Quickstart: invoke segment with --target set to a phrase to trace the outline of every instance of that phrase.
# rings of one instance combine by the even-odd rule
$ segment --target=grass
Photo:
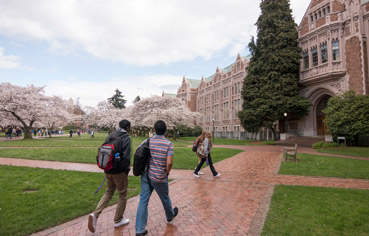
[[[63,148],[13,148],[0,149],[0,157],[19,158],[26,159],[39,160],[60,161],[67,162],[90,163],[96,163],[97,148],[72,148],[65,147]],[[173,168],[182,169],[190,169],[196,164],[198,159],[196,155],[192,150],[193,149],[186,147],[188,148],[174,148],[174,164]],[[243,151],[241,150],[222,148],[212,148],[212,158],[214,163],[225,159],[233,156]],[[131,159],[131,164],[133,163],[133,159]]]
[[[369,147],[338,147],[334,148],[328,148],[318,149],[317,152],[323,153],[327,153],[343,155],[352,156],[364,157],[368,157],[369,159]]]
[[[103,174],[72,171],[53,170],[45,169],[22,167],[0,166],[0,235],[4,236],[11,235],[26,235],[73,219],[80,216],[85,215],[93,211],[97,205],[104,192],[104,188],[95,195],[94,192],[102,182],[103,178]],[[140,190],[140,178],[134,177],[129,177],[128,196],[131,197],[139,194]],[[117,193],[110,203],[111,205],[117,202]]]
[[[308,154],[298,154],[297,156],[300,162],[282,162],[279,174],[292,175],[317,176],[333,177],[348,178],[369,179],[369,161],[361,160],[350,159],[335,157],[331,157]]]
[[[229,139],[219,138],[215,138],[215,140],[213,143],[213,145],[253,145],[250,143],[254,141],[250,140],[241,140]],[[189,145],[192,145],[192,142],[198,137],[181,137],[178,139],[185,141],[190,142]]]
[[[21,140],[7,140],[3,142],[0,142],[0,147],[95,147],[99,147],[105,140],[108,134],[104,133],[95,133],[95,138],[90,138],[89,134],[83,134],[81,139],[75,135],[71,138],[68,136],[53,136],[50,138],[40,138],[29,140],[19,139]],[[132,145],[135,149],[144,139],[145,141],[146,137],[132,137]],[[174,147],[185,147],[191,144],[186,142],[176,141],[170,138],[173,143]]]
[[[369,235],[369,223],[368,219],[369,213],[369,190],[363,190],[342,189],[330,188],[310,187],[294,186],[277,186],[274,191],[270,207],[263,229],[262,236],[278,235],[289,236],[293,236],[297,235],[302,236],[318,235],[331,236],[335,236],[340,235],[344,236],[361,235],[359,236]]]

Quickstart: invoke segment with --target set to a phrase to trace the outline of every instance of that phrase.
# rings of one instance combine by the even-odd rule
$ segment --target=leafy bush
[[[326,118],[325,122],[327,126],[328,131],[332,133],[334,137],[342,136],[346,137],[348,145],[357,145],[359,139],[367,136],[369,128],[369,95],[356,95],[354,91],[350,91],[338,96],[330,98],[328,102],[327,107],[323,112],[326,114]]]
[[[319,142],[314,144],[313,143],[312,148],[315,149],[326,148],[337,147],[338,145],[338,144],[334,142],[332,143],[323,142]]]
[[[200,135],[202,131],[202,128],[200,126],[196,126],[193,128],[188,127],[183,125],[182,125],[178,128],[179,130],[180,136],[183,137],[196,137]]]

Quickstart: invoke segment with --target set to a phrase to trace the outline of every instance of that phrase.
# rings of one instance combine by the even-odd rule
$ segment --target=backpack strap
[[[149,175],[149,169],[150,157],[147,162],[146,166],[145,170],[146,168],[147,177],[148,185],[149,183],[150,192],[152,192],[154,188],[153,187],[150,180]],[[148,139],[147,140],[147,144],[149,149],[150,155],[151,157],[150,144],[150,140],[152,138],[150,138]]]
[[[103,181],[99,187],[95,192],[96,195],[98,192],[102,187],[106,179],[106,176],[105,176]]]

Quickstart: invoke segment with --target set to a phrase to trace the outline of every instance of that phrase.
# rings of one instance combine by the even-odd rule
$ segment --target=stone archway
[[[325,95],[319,100],[316,106],[316,113],[315,111],[316,117],[316,123],[317,135],[320,136],[324,136],[327,134],[327,130],[324,120],[325,122],[325,115],[323,112],[323,111],[327,106],[328,100],[332,97],[328,95]]]

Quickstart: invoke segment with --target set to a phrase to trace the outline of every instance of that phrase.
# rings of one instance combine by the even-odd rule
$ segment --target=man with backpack
[[[107,182],[106,187],[106,191],[97,206],[94,212],[89,215],[88,224],[88,229],[92,232],[96,232],[96,223],[99,216],[113,196],[116,189],[117,189],[119,195],[114,220],[114,227],[119,227],[129,223],[129,219],[124,218],[123,215],[125,211],[127,200],[128,174],[130,170],[131,148],[131,139],[129,135],[130,127],[131,123],[127,120],[121,120],[119,123],[119,128],[107,137],[102,147],[112,147],[113,153],[110,154],[113,155],[112,165],[108,168],[105,169],[101,165],[104,163],[98,163],[100,168],[104,169],[105,176]],[[98,161],[99,162],[100,149],[99,147]]]
[[[176,206],[173,210],[169,195],[168,180],[168,176],[172,168],[173,160],[173,145],[164,135],[167,128],[165,122],[160,120],[154,124],[155,136],[149,139],[149,147],[151,155],[147,166],[147,170],[142,173],[141,180],[141,186],[140,199],[137,211],[135,228],[136,232],[136,236],[148,235],[148,231],[145,229],[147,224],[148,216],[148,204],[153,190],[156,191],[160,198],[165,211],[166,219],[169,224],[178,214],[178,209]],[[143,144],[142,145],[147,141],[145,140]]]

